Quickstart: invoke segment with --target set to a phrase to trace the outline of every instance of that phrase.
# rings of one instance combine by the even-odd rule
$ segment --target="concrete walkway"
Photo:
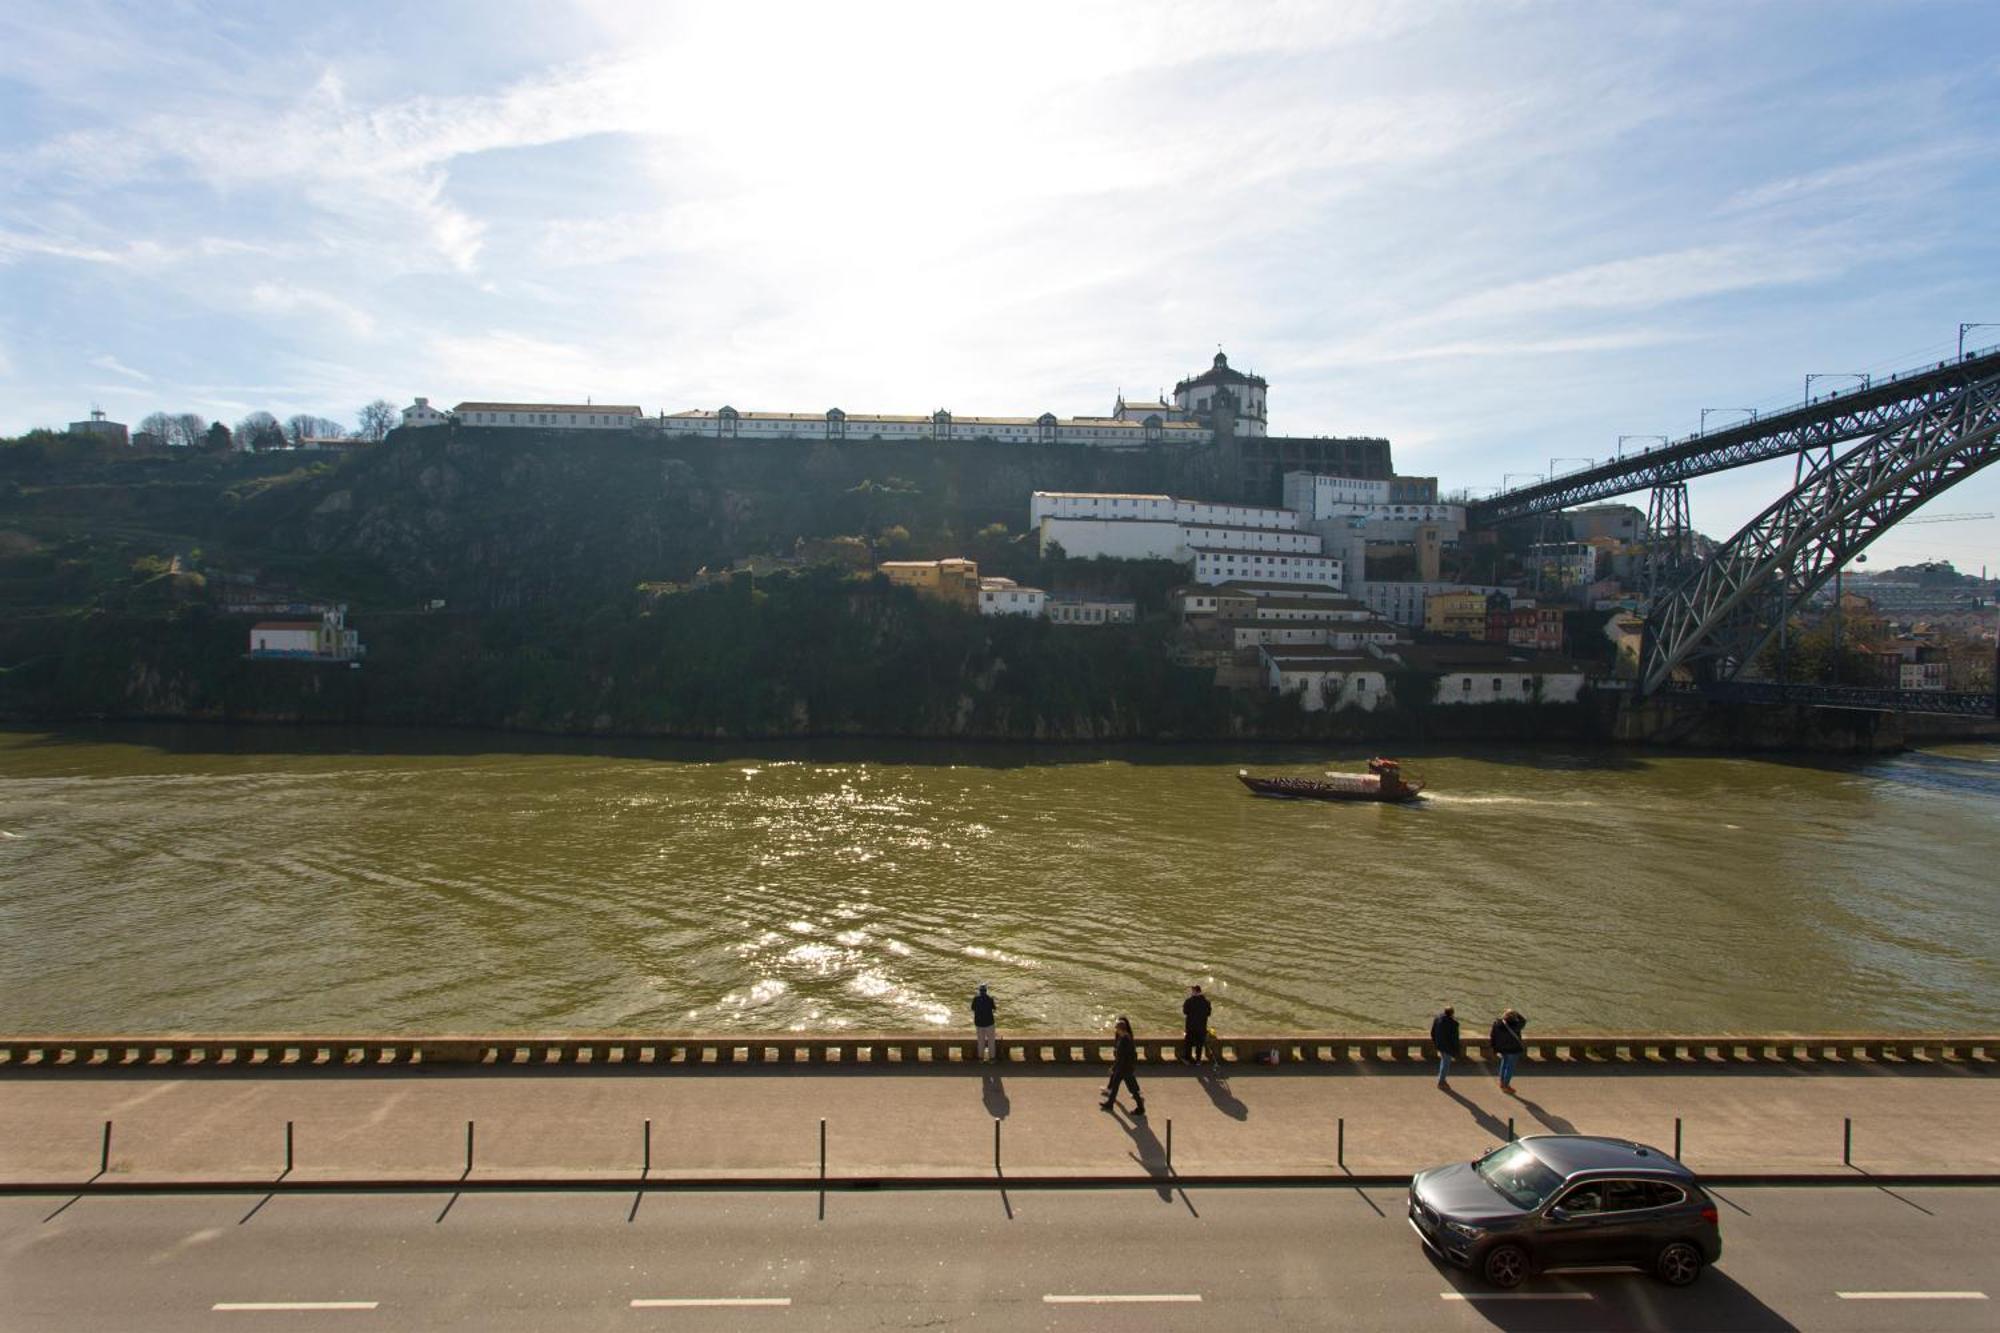
[[[460,1180],[466,1168],[467,1121],[477,1122],[471,1177],[633,1178],[642,1166],[642,1122],[652,1120],[651,1169],[655,1179],[809,1179],[819,1172],[819,1120],[827,1120],[828,1174],[838,1177],[992,1176],[995,1120],[1001,1121],[1001,1163],[1007,1178],[1164,1174],[1170,1121],[1175,1174],[1341,1176],[1339,1120],[1345,1118],[1344,1169],[1357,1174],[1398,1174],[1484,1151],[1509,1130],[1611,1133],[1673,1150],[1676,1115],[1682,1118],[1684,1160],[1706,1173],[1842,1171],[1843,1117],[1853,1118],[1853,1164],[1873,1173],[2000,1173],[2000,1076],[1976,1065],[1912,1068],[1521,1071],[1513,1098],[1471,1068],[1446,1092],[1416,1068],[1312,1074],[1240,1069],[1219,1082],[1176,1068],[1144,1072],[1149,1118],[1097,1111],[1102,1072],[971,1067],[920,1072],[550,1071],[532,1073],[387,1071],[16,1074],[0,1080],[0,1183],[77,1183],[98,1173],[104,1121],[114,1121],[107,1181],[269,1181],[285,1168],[285,1122],[294,1122],[293,1180]]]

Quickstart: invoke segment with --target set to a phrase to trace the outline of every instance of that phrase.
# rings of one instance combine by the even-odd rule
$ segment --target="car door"
[[[1609,1179],[1601,1182],[1603,1208],[1595,1235],[1596,1256],[1594,1263],[1648,1263],[1659,1244],[1654,1235],[1663,1212],[1659,1207],[1659,1188],[1657,1182],[1641,1179]]]
[[[1570,1187],[1558,1196],[1544,1211],[1538,1231],[1537,1242],[1544,1266],[1563,1266],[1595,1263],[1604,1249],[1602,1230],[1605,1223],[1602,1182],[1588,1181]]]

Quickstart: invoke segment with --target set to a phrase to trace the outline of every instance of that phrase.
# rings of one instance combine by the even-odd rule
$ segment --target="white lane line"
[[[770,1298],[642,1298],[630,1300],[630,1308],[732,1308],[755,1307],[790,1307],[792,1298],[774,1297]]]
[[[225,1309],[229,1311],[257,1311],[261,1309],[374,1309],[379,1301],[217,1301],[207,1309]]]
[[[1836,1291],[1836,1297],[1845,1300],[1985,1300],[1989,1297],[1982,1291]]]
[[[1477,1302],[1522,1300],[1527,1301],[1550,1301],[1554,1300],[1585,1301],[1594,1299],[1594,1293],[1574,1291],[1554,1292],[1453,1292],[1440,1292],[1440,1299],[1447,1301]]]
[[[1198,1294],[1097,1294],[1087,1295],[1045,1294],[1042,1298],[1045,1304],[1128,1304],[1157,1303],[1201,1303],[1202,1297]]]

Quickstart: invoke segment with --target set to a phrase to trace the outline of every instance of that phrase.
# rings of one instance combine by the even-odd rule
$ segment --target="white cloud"
[[[1601,262],[1559,272],[1546,277],[1501,285],[1444,303],[1427,317],[1435,322],[1485,318],[1510,318],[1569,310],[1647,310],[1677,302],[1761,288],[1807,282],[1833,275],[1845,268],[1849,256],[1796,242],[1780,246],[1749,243],[1726,243]]]
[[[91,358],[91,364],[147,385],[153,382],[153,376],[128,366],[109,353]]]
[[[353,337],[367,337],[374,332],[375,322],[366,312],[328,293],[288,284],[261,281],[247,293],[250,304],[260,311],[288,316],[302,316],[330,321]]]

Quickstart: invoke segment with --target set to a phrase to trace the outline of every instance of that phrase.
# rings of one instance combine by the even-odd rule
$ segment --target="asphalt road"
[[[1402,1219],[1400,1190],[1302,1189],[894,1192],[828,1195],[797,1193],[281,1196],[23,1197],[0,1199],[0,1330],[745,1328],[1012,1327],[1063,1329],[1388,1329],[1989,1330],[2000,1326],[2000,1188],[1839,1188],[1726,1190],[1724,1261],[1690,1290],[1670,1290],[1637,1273],[1551,1274],[1503,1300],[1429,1260]]]

